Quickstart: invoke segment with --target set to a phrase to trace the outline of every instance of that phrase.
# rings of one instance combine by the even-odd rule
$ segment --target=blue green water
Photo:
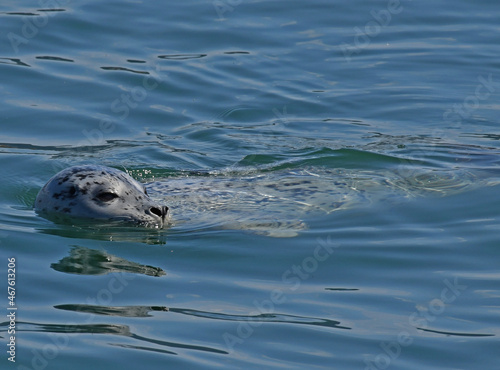
[[[491,1],[277,1],[237,0],[168,2],[54,0],[34,2],[7,0],[0,7],[0,280],[1,334],[0,369],[218,368],[449,369],[498,369],[500,296],[500,216],[500,140],[499,122],[500,81],[498,3]],[[31,208],[39,188],[60,169],[87,162],[125,169],[144,183],[165,182],[196,172],[196,179],[220,176],[242,189],[250,176],[274,180],[278,198],[288,175],[309,173],[320,182],[296,193],[308,199],[339,189],[329,208],[316,212],[296,211],[291,207],[276,210],[279,217],[299,220],[304,226],[288,237],[277,237],[245,227],[230,227],[213,212],[213,225],[187,220],[164,230],[129,228],[110,230],[55,224],[36,215]],[[15,258],[15,363],[9,361],[9,341],[8,258]],[[274,210],[255,201],[254,210]],[[235,209],[234,219],[253,208]],[[155,195],[169,205],[169,193]],[[212,189],[204,189],[205,198],[210,199]]]

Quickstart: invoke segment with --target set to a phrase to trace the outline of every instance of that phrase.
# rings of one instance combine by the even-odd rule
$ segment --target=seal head
[[[159,205],[149,197],[144,186],[126,173],[109,167],[94,165],[82,165],[68,168],[58,173],[50,179],[37,195],[34,207],[36,212],[49,218],[60,217],[115,221],[125,221],[143,224],[147,226],[153,225],[163,227],[168,211],[168,207]]]

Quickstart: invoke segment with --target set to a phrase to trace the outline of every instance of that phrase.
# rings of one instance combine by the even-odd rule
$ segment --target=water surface
[[[16,364],[10,363],[4,350],[1,366],[23,369],[195,368],[490,369],[498,367],[499,260],[499,160],[498,106],[500,85],[497,6],[495,2],[333,1],[192,1],[183,3],[60,1],[27,5],[7,0],[0,9],[0,172],[0,261],[6,286],[8,258],[16,258]],[[173,226],[160,230],[127,227],[101,228],[55,224],[36,215],[31,208],[38,191],[53,174],[69,166],[90,163],[120,168],[146,184],[154,197],[173,207]],[[0,325],[2,343],[7,344],[9,321],[5,315]]]

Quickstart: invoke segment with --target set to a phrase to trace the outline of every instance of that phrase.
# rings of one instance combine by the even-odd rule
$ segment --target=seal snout
[[[161,218],[162,222],[164,222],[168,212],[168,207],[166,206],[162,206],[160,207],[151,207],[149,210],[150,213],[155,215]]]

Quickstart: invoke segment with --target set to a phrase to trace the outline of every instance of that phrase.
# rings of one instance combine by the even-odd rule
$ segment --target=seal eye
[[[109,202],[113,200],[118,197],[118,195],[114,193],[110,192],[101,192],[95,197],[99,200],[103,202]]]

